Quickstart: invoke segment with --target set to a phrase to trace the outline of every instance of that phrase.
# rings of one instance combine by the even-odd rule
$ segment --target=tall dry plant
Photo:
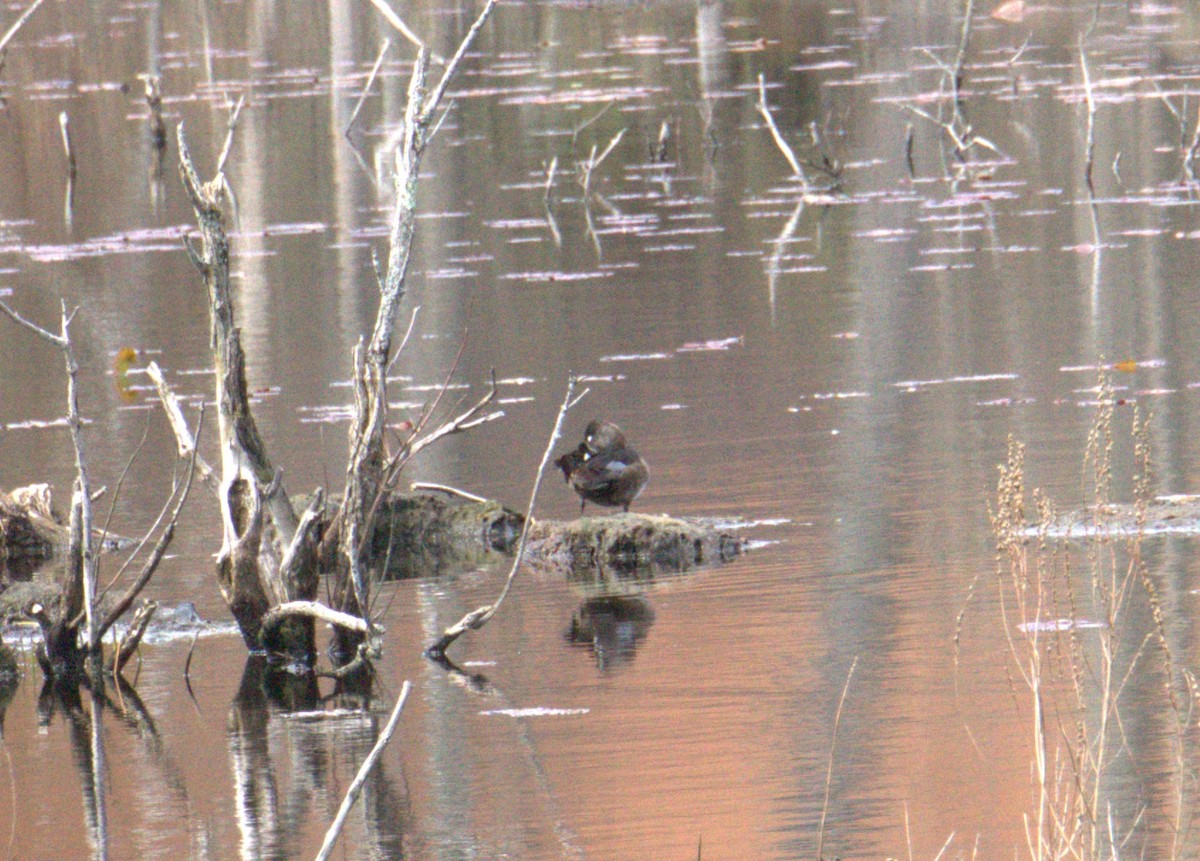
[[[1131,431],[1134,461],[1133,505],[1119,506],[1112,503],[1115,398],[1106,374],[1098,386],[1098,407],[1085,449],[1084,478],[1090,505],[1082,517],[1059,518],[1051,500],[1037,490],[1026,494],[1025,447],[1010,436],[1006,463],[1000,467],[995,506],[988,509],[996,543],[999,604],[1013,669],[1027,693],[1033,758],[1031,766],[1031,810],[1024,815],[1028,854],[1031,859],[1115,859],[1150,816],[1168,815],[1172,837],[1170,859],[1182,857],[1194,790],[1189,789],[1185,735],[1188,720],[1177,692],[1162,603],[1142,554],[1153,483],[1149,426],[1134,407]],[[1132,754],[1124,737],[1120,712],[1123,692],[1135,672],[1158,672],[1164,680],[1161,705],[1172,715],[1175,794],[1169,811],[1134,810],[1119,821],[1110,792],[1113,761]],[[1148,604],[1153,624],[1150,631],[1137,631],[1129,606],[1137,599]],[[1036,527],[1027,523],[1027,498],[1032,498]]]

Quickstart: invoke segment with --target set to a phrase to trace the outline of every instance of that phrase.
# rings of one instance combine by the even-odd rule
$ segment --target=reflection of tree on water
[[[362,698],[336,691],[328,700],[352,703],[351,707],[328,712],[313,676],[271,672],[264,659],[254,656],[247,663],[226,723],[233,777],[241,857],[260,859],[294,857],[310,822],[331,822],[353,772],[371,749],[380,731],[378,717],[362,705]],[[119,689],[48,681],[38,697],[38,725],[48,727],[57,715],[65,720],[80,783],[85,827],[93,860],[110,858],[109,815],[112,777],[107,764],[104,713],[110,710],[140,741],[156,768],[138,773],[138,794],[160,795],[164,786],[186,812],[192,807],[183,773],[163,745],[153,719],[133,688],[118,678]],[[396,791],[380,763],[371,773],[364,788],[355,843],[364,858],[405,858],[403,836],[410,818],[405,791]],[[6,703],[0,690],[0,719]],[[91,708],[83,702],[86,690]],[[339,773],[342,764],[350,773]]]
[[[644,640],[654,621],[655,613],[648,600],[641,596],[604,596],[585,600],[574,613],[564,636],[572,644],[589,648],[593,651],[598,668],[604,672],[615,670],[632,661],[639,642]]]
[[[338,762],[348,762],[353,768],[368,755],[380,730],[378,717],[368,709],[330,712],[325,709],[314,676],[271,672],[263,658],[253,657],[246,664],[241,684],[229,714],[227,725],[242,855],[251,858],[293,858],[315,806],[318,820],[331,821],[341,800],[343,781],[334,772]],[[360,815],[362,857],[398,859],[405,857],[403,835],[410,817],[406,795],[395,790],[382,762],[374,768],[364,788]],[[281,791],[277,774],[286,775],[286,789]]]
[[[67,721],[72,750],[80,774],[85,823],[94,858],[104,859],[109,856],[107,801],[108,772],[106,763],[103,715],[107,709],[116,713],[147,747],[173,794],[187,804],[187,789],[177,766],[165,755],[155,724],[135,690],[119,678],[117,685],[118,701],[114,701],[104,687],[73,684],[60,681],[47,681],[40,692],[37,705],[39,726],[49,726],[55,714],[61,714]],[[90,693],[91,709],[85,711],[81,694],[85,687]]]

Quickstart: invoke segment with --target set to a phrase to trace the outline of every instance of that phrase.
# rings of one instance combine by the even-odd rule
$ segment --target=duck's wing
[[[593,491],[606,487],[621,479],[638,459],[636,454],[622,450],[591,456],[572,476],[572,484],[580,490]]]

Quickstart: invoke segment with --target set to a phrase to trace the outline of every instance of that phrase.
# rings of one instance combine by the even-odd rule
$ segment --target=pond
[[[1196,291],[1199,186],[1189,169],[1200,102],[1200,13],[1189,3],[973,4],[964,51],[962,3],[548,2],[500,4],[450,88],[451,106],[426,155],[404,323],[417,316],[392,389],[397,420],[414,417],[448,378],[451,403],[482,394],[494,369],[505,417],[423,451],[406,474],[524,507],[570,373],[584,374],[589,394],[566,418],[571,441],[594,416],[617,421],[649,464],[651,480],[632,510],[744,521],[753,551],[726,566],[659,581],[635,596],[597,597],[548,572],[522,574],[497,618],[451,648],[456,673],[421,657],[426,641],[498,591],[506,566],[385,583],[378,604],[387,633],[373,706],[297,710],[263,696],[239,636],[226,633],[144,647],[136,681],[141,713],[121,698],[39,701],[40,672],[26,651],[22,684],[3,713],[0,854],[15,858],[304,858],[313,854],[406,679],[414,685],[399,728],[346,826],[344,858],[757,858],[1023,857],[1046,794],[1070,795],[1074,738],[1117,705],[1094,811],[1104,844],[1147,857],[1200,857],[1181,774],[1197,762],[1188,680],[1197,669],[1200,571],[1192,537],[1147,538],[1119,620],[1088,610],[1087,554],[1072,563],[1079,605],[1053,607],[1073,627],[1020,629],[988,516],[1011,435],[1027,444],[1024,477],[1070,509],[1092,501],[1094,479],[1083,458],[1100,399],[1113,405],[1112,498],[1129,501],[1135,484],[1133,416],[1147,417],[1157,493],[1200,492],[1200,293]],[[29,319],[54,327],[62,300],[72,307],[94,483],[111,488],[99,509],[119,534],[138,535],[153,523],[175,470],[174,441],[139,367],[152,358],[190,404],[212,395],[204,288],[182,245],[195,222],[179,181],[175,129],[181,122],[203,175],[212,175],[234,98],[247,98],[229,151],[237,302],[260,429],[293,494],[344,482],[351,351],[376,310],[373,257],[386,243],[391,156],[415,49],[368,3],[158,2],[43,4],[9,43],[0,79],[0,297]],[[50,481],[64,505],[73,476],[61,358],[22,329],[0,320],[0,487]],[[198,489],[151,596],[228,622],[212,569],[222,530],[216,502]],[[1047,778],[1037,777],[1033,699],[1019,660],[1029,630],[1083,656],[1075,682],[1091,690],[1103,644],[1115,642],[1119,693],[1070,706],[1071,674],[1046,679]],[[479,5],[416,0],[393,6],[440,53],[454,50]],[[141,75],[158,75],[169,133],[164,154],[153,146]],[[538,517],[574,518],[579,499],[553,475],[537,500]],[[807,194],[759,111],[759,81],[777,127],[804,167]],[[59,115],[67,115],[77,174],[69,183]],[[1124,568],[1124,546],[1108,545],[1090,563]],[[123,347],[140,355],[128,374],[116,368]],[[385,38],[392,41],[356,114]],[[5,5],[5,30],[26,5]],[[1114,393],[1096,389],[1107,363]]]

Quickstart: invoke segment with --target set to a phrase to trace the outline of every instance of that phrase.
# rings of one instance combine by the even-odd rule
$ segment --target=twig
[[[578,168],[582,175],[580,181],[585,197],[590,193],[591,178],[593,171],[601,165],[621,140],[628,128],[622,128],[609,142],[603,151],[597,156],[597,146],[594,144],[588,159],[578,163]]]
[[[245,97],[243,93],[231,107],[227,125],[227,129],[221,152],[218,158],[215,174],[222,179],[222,183],[227,193],[231,191],[224,178],[225,166],[231,150],[234,135],[241,112],[245,102]]]
[[[428,46],[412,31],[398,14],[383,0],[369,0],[385,19],[390,24],[416,47],[422,49]],[[440,65],[444,65],[446,60],[435,53],[431,52],[432,59]]]
[[[412,685],[406,680],[403,684],[397,701],[381,735],[363,762],[348,790],[326,835],[315,861],[327,861],[340,834],[350,810],[358,799],[367,778],[394,733]]]
[[[824,798],[819,828],[816,858],[822,860],[825,821],[828,811],[834,761],[839,726],[844,704],[847,696],[851,680],[857,664],[858,657],[856,656],[851,663],[835,715],[825,786]]]
[[[33,13],[45,0],[35,0],[31,4],[17,19],[9,28],[0,39],[0,54],[2,54],[9,42]]]
[[[409,341],[414,330],[418,314],[422,307],[417,304],[412,310],[408,327],[403,337],[387,367],[387,373],[391,373],[393,367]]]
[[[449,83],[469,48],[480,30],[496,6],[497,0],[487,0],[486,4],[463,38],[455,53],[445,67],[442,76],[437,85],[426,101],[425,106],[422,110],[423,121],[427,122],[431,118],[442,98]]]
[[[185,682],[190,690],[190,667],[195,649],[199,636],[199,631],[194,633],[185,661],[183,673]]]
[[[146,601],[139,607],[130,623],[127,633],[119,642],[113,653],[112,662],[112,676],[119,676],[127,662],[137,650],[143,636],[158,606],[157,602],[151,601]]]
[[[934,861],[939,861],[949,847],[954,837],[956,832],[951,832],[947,839],[937,854],[934,858]]]
[[[385,55],[391,44],[390,39],[385,38],[367,80],[357,101],[344,131],[344,135],[348,137],[362,107],[377,76]],[[372,0],[378,4],[383,0]]]
[[[1096,107],[1093,96],[1092,87],[1084,46],[1084,38],[1081,34],[1078,42],[1079,58],[1082,80],[1084,87],[1087,111],[1085,179],[1089,190],[1094,192],[1093,179],[1092,179],[1094,163],[1095,143],[1095,136],[1094,132]]]
[[[190,430],[182,412],[180,400],[167,383],[157,363],[152,361],[147,368],[147,374],[154,383],[158,391],[163,409],[176,437],[178,454],[182,458],[191,458],[197,446],[196,440]],[[219,491],[219,482],[213,468],[197,453],[195,457],[196,469],[202,481],[214,491]]]
[[[598,112],[588,119],[573,128],[571,142],[573,151],[579,135],[606,114],[616,103],[615,101],[610,101]]]
[[[180,513],[189,494],[193,475],[196,453],[193,451],[181,493],[171,513],[170,519],[164,529],[137,577],[122,596],[106,614],[93,633],[91,643],[93,647],[98,644],[106,632],[129,607],[152,577],[172,541]],[[150,536],[148,532],[142,543]],[[173,487],[172,494],[177,489]]]
[[[758,111],[765,121],[777,147],[789,163],[793,171],[793,175],[800,181],[803,191],[806,195],[811,188],[805,173],[794,152],[784,139],[777,126],[766,102],[765,78],[761,73],[758,78],[759,92]]]
[[[558,163],[557,155],[554,155],[546,169],[546,179],[544,185],[544,199],[548,200],[550,196],[553,186]]]
[[[960,98],[966,54],[969,46],[974,0],[966,0],[964,14],[964,18],[959,43],[952,75],[953,96],[954,110],[957,115],[960,111]]]
[[[443,492],[449,495],[460,497],[478,503],[484,503],[489,501],[485,498],[454,487],[442,484],[427,482],[413,482],[410,489],[417,490],[426,490]]]
[[[547,466],[555,446],[561,436],[563,422],[567,412],[587,393],[586,389],[576,399],[574,391],[579,379],[573,374],[569,377],[567,389],[548,443],[537,472],[531,493],[523,527],[518,541],[514,559],[501,593],[494,603],[482,606],[467,614],[456,624],[444,630],[441,636],[426,649],[426,654],[433,657],[444,654],[446,648],[468,630],[477,630],[485,625],[499,608],[509,592],[522,561],[538,492]]]
[[[59,123],[66,161],[68,179],[72,181],[76,178],[76,160],[69,128],[69,115],[65,110],[59,113]]]

